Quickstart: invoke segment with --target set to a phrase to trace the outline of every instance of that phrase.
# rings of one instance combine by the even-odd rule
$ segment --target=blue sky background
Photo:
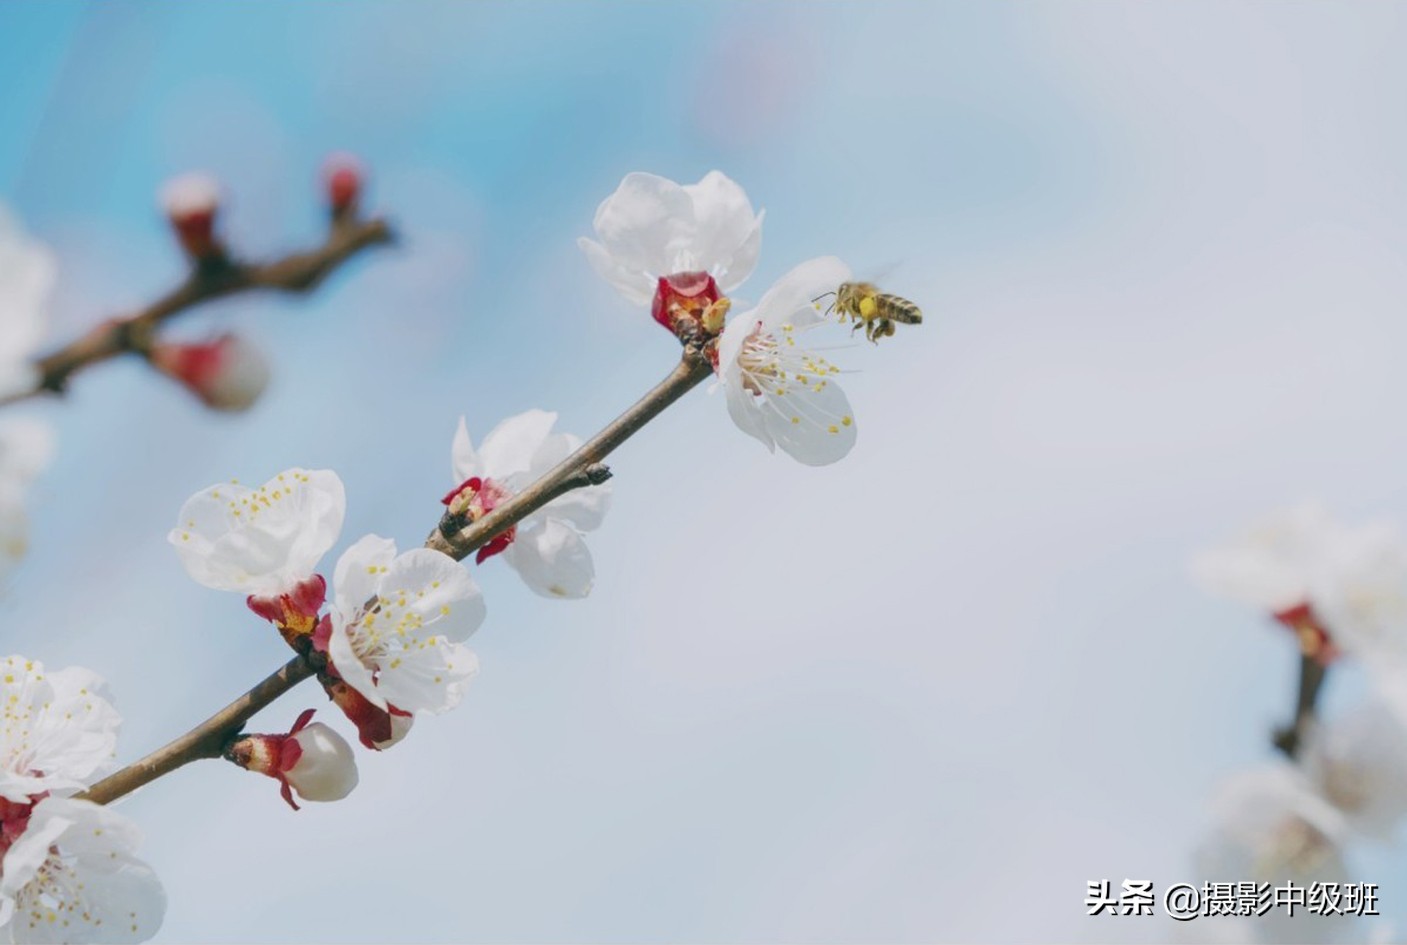
[[[834,252],[925,307],[926,323],[879,346],[840,351],[861,436],[846,462],[816,471],[770,455],[728,422],[721,397],[697,392],[616,455],[616,506],[592,543],[599,583],[588,602],[537,599],[498,561],[479,569],[491,616],[474,641],[483,669],[463,707],[361,765],[362,784],[345,803],[286,811],[273,783],[212,762],[194,765],[124,801],[171,896],[163,941],[1161,941],[1176,932],[1157,919],[1084,917],[1088,879],[1186,881],[1211,790],[1236,769],[1269,757],[1266,733],[1291,707],[1294,655],[1273,629],[1189,586],[1187,556],[1283,503],[1318,496],[1345,517],[1407,519],[1404,345],[1407,128],[1401,102],[1407,12],[1400,5],[1216,3],[1074,4],[74,4],[0,5],[0,194],[61,259],[54,341],[149,299],[182,272],[153,193],[170,174],[204,168],[227,183],[230,242],[254,256],[318,240],[317,164],[335,148],[362,154],[375,176],[371,198],[405,234],[400,247],[358,258],[309,300],[228,299],[178,323],[184,337],[236,326],[271,352],[276,382],[249,415],[215,417],[136,363],[84,373],[65,402],[26,407],[58,425],[61,451],[34,494],[34,547],[0,603],[10,651],[108,676],[124,714],[123,758],[136,758],[200,719],[284,660],[282,645],[238,600],[189,582],[163,537],[188,494],[229,476],[256,482],[290,465],[336,468],[348,485],[349,519],[335,553],[370,530],[414,546],[436,521],[458,415],[480,436],[503,416],[537,405],[562,412],[562,428],[588,435],[669,370],[674,342],[596,279],[575,246],[598,204],[631,169],[692,181],[717,166],[768,212],[752,298],[799,260]],[[1355,849],[1353,860],[1402,929],[1407,889],[1400,852]],[[304,687],[259,717],[259,729],[279,732],[322,695]],[[1332,682],[1329,709],[1353,701],[1352,672]]]

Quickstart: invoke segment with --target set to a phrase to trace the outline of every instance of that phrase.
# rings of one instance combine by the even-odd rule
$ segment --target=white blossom
[[[582,534],[600,527],[609,506],[611,491],[609,482],[570,491],[527,516],[515,528],[479,550],[478,561],[500,552],[533,591],[551,598],[580,598],[588,595],[594,582],[594,564]],[[476,451],[462,417],[452,444],[452,473],[459,486],[447,499],[451,511],[463,511],[475,520],[548,472],[582,444],[576,435],[552,432],[558,414],[534,409],[509,418],[496,425]]]
[[[318,563],[339,535],[345,514],[345,490],[339,477],[332,471],[294,468],[282,472],[255,490],[233,481],[211,486],[193,495],[181,509],[177,526],[167,535],[189,575],[198,582],[214,589],[244,592],[261,598],[287,594],[313,575]]]
[[[1305,503],[1272,516],[1223,547],[1199,555],[1193,562],[1193,576],[1209,591],[1277,616],[1304,607],[1325,630],[1336,646],[1365,660],[1401,662],[1407,655],[1407,551],[1393,526],[1379,522],[1351,528],[1333,520],[1320,505]]]
[[[755,213],[743,189],[719,171],[711,171],[696,184],[682,185],[657,175],[635,171],[627,175],[614,193],[599,205],[593,225],[600,242],[581,237],[578,242],[593,267],[633,304],[648,304],[654,296],[661,278],[689,273],[706,273],[725,294],[743,282],[755,267],[760,249],[762,213]]]
[[[165,913],[165,892],[152,870],[134,855],[141,834],[128,819],[104,806],[69,798],[47,797],[23,813],[24,821],[6,820],[6,828],[23,828],[11,841],[9,829],[5,830],[8,846],[0,863],[0,935],[13,942],[43,943],[142,942],[158,931]]]
[[[40,793],[71,794],[81,789],[114,758],[120,717],[108,700],[104,681],[94,673],[76,666],[48,673],[39,662],[12,655],[0,662],[0,798],[19,804]]]
[[[1343,715],[1320,724],[1312,733],[1302,755],[1302,763],[1312,786],[1345,816],[1349,825],[1360,833],[1377,839],[1392,840],[1399,823],[1407,813],[1407,721],[1400,708],[1381,696],[1377,696]]]
[[[1290,765],[1277,763],[1245,771],[1226,782],[1213,802],[1213,828],[1196,852],[1197,877],[1200,881],[1269,883],[1276,887],[1290,881],[1306,887],[1316,882],[1346,883],[1350,878],[1340,850],[1346,827],[1343,815],[1314,791],[1301,772]],[[1310,916],[1301,910],[1292,918],[1283,910],[1272,910],[1255,922],[1259,940],[1269,942],[1334,941],[1348,921],[1344,916]]]
[[[730,415],[739,428],[773,450],[777,447],[807,465],[825,465],[843,458],[855,444],[856,424],[848,399],[836,379],[841,369],[805,345],[805,333],[828,322],[815,299],[850,279],[850,269],[835,257],[822,257],[800,264],[771,287],[753,310],[735,316],[726,326],[718,346],[718,368]]]
[[[327,653],[339,677],[373,705],[384,710],[444,712],[459,703],[469,680],[477,671],[477,658],[461,643],[480,626],[486,612],[480,591],[464,566],[438,551],[419,547],[398,555],[393,541],[370,534],[348,548],[336,564]]]
[[[29,519],[26,507],[27,494],[33,481],[49,463],[54,449],[52,429],[44,422],[24,417],[8,417],[0,421],[0,572],[15,564],[28,549]]]
[[[4,206],[0,204],[0,396],[31,388],[38,377],[31,360],[47,329],[48,300],[55,282],[57,266],[51,250],[25,234],[19,222]]]

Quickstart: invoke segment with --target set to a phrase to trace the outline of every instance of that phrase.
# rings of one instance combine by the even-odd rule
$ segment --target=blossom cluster
[[[1304,729],[1282,745],[1290,758],[1244,771],[1226,782],[1214,803],[1214,829],[1198,849],[1198,865],[1208,879],[1344,883],[1349,879],[1343,851],[1356,838],[1390,842],[1407,816],[1407,548],[1390,525],[1379,523],[1350,527],[1335,521],[1319,505],[1303,504],[1273,516],[1226,545],[1199,555],[1193,562],[1193,577],[1214,593],[1255,608],[1289,630],[1312,679],[1319,679],[1323,668],[1350,660],[1362,666],[1369,684],[1366,699],[1350,711],[1321,723],[1310,714],[1296,721]],[[1345,916],[1314,916],[1293,920],[1273,914],[1262,920],[1243,919],[1226,933],[1242,940],[1300,941],[1341,938]]]
[[[204,488],[185,501],[167,537],[189,577],[210,589],[234,592],[302,658],[366,750],[385,751],[405,738],[419,717],[447,712],[462,702],[479,662],[465,642],[485,622],[487,607],[468,565],[431,546],[400,551],[393,539],[367,533],[344,549],[328,571],[323,561],[340,538],[346,514],[346,488],[334,471],[294,467],[253,488],[233,479]],[[703,375],[712,366],[732,420],[748,435],[811,466],[836,462],[854,447],[857,427],[836,366],[807,341],[811,331],[841,324],[846,313],[820,302],[858,284],[871,294],[850,313],[857,324],[876,315],[874,288],[851,282],[850,268],[833,256],[808,260],[784,275],[747,311],[733,314],[731,296],[758,263],[763,218],[736,183],[714,171],[695,184],[684,186],[650,174],[629,174],[595,214],[596,239],[580,241],[591,265],[629,300],[678,337]],[[115,812],[77,797],[113,757],[118,720],[97,677],[78,669],[46,674],[38,664],[14,656],[3,665],[4,724],[0,743],[0,924],[16,941],[143,941],[160,926],[164,896],[150,869],[135,857],[136,829]],[[590,452],[579,437],[556,431],[557,414],[535,408],[501,421],[476,446],[462,417],[451,441],[451,489],[443,496],[440,535],[458,534],[511,505],[511,522],[474,545],[476,568],[500,557],[533,592],[552,599],[579,599],[591,593],[596,569],[584,535],[601,526],[611,500],[611,484],[594,480],[541,501],[525,493]],[[287,804],[345,799],[359,783],[353,746],[310,708],[278,733],[219,732],[223,758],[276,781]],[[262,356],[230,334],[201,345],[148,342],[142,353],[159,371],[182,382],[212,408],[241,409],[253,402],[269,378]],[[30,364],[40,302],[53,278],[49,258],[0,217],[0,277],[8,266],[22,277],[0,279],[0,311],[16,311],[14,332],[0,339],[0,378],[23,387],[37,382]],[[230,272],[231,263],[217,229],[221,190],[212,179],[196,175],[171,181],[161,202],[198,278]],[[0,507],[42,465],[37,435],[11,454],[0,429]],[[326,183],[334,228],[355,213],[362,180],[359,167],[345,160],[329,168]],[[13,529],[0,518],[0,542]]]
[[[134,855],[141,834],[127,818],[103,806],[73,797],[112,764],[121,719],[108,699],[104,680],[79,667],[47,672],[39,662],[12,655],[0,662],[0,936],[19,942],[137,942],[149,938],[159,928],[165,911],[165,893],[150,867]]]

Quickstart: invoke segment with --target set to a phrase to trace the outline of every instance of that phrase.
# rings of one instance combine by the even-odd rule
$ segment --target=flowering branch
[[[129,352],[150,358],[157,329],[173,317],[200,304],[237,293],[262,289],[305,294],[318,286],[338,266],[365,248],[391,242],[394,234],[383,219],[361,221],[344,218],[336,219],[324,244],[316,249],[291,255],[266,264],[248,264],[235,261],[220,253],[197,259],[184,283],[133,315],[105,321],[79,339],[36,361],[39,378],[32,388],[0,399],[1,406],[47,393],[63,393],[71,376],[80,370]]]
[[[661,383],[535,483],[465,528],[464,521],[447,512],[425,545],[460,560],[467,557],[499,534],[568,491],[604,483],[612,473],[600,461],[713,372],[704,343],[687,343],[681,361]],[[303,681],[325,668],[324,655],[306,650],[199,725],[140,760],[99,781],[78,797],[105,805],[195,760],[220,757],[251,717]]]

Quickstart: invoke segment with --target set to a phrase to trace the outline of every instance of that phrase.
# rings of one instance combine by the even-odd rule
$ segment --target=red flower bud
[[[354,155],[340,152],[329,156],[323,165],[322,176],[328,202],[335,216],[354,211],[365,180],[365,172],[362,164]]]
[[[215,221],[220,205],[221,189],[217,179],[205,174],[191,173],[171,179],[162,187],[159,200],[185,251],[196,260],[208,259],[222,256],[224,251],[214,232]]]
[[[238,336],[225,334],[211,342],[191,344],[157,343],[150,353],[150,361],[158,370],[182,383],[211,408],[228,411],[241,411],[251,406],[265,389],[270,375],[269,367],[261,351]]]

